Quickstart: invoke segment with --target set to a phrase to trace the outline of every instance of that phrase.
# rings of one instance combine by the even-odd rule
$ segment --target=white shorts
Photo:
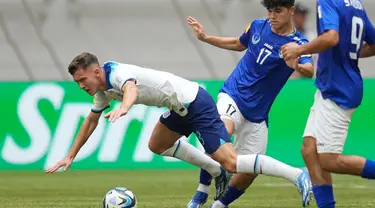
[[[267,146],[268,140],[268,128],[265,121],[261,123],[253,123],[245,119],[240,111],[237,106],[235,102],[228,94],[224,93],[219,93],[218,97],[217,106],[220,115],[222,119],[226,119],[230,120],[234,122],[234,130],[233,134],[234,138],[234,148],[239,155],[252,154],[265,154]]]
[[[310,112],[305,129],[303,137],[312,137],[316,138],[317,148],[318,153],[342,153],[344,145],[346,141],[348,130],[352,115],[355,109],[346,109],[342,108],[335,103],[331,100],[327,99],[323,99],[321,92],[318,89],[314,98],[314,103],[310,110]]]

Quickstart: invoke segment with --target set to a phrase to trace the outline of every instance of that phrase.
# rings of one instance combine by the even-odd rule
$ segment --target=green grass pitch
[[[70,171],[62,173],[47,175],[42,171],[6,171],[0,172],[0,207],[9,208],[42,208],[46,207],[57,208],[99,208],[103,197],[108,190],[117,186],[122,186],[130,189],[137,195],[139,208],[184,208],[197,187],[199,170],[147,170],[125,171]],[[284,180],[264,176],[260,176],[245,194],[245,195],[232,205],[233,208],[248,207],[257,208],[276,207],[290,208],[301,207],[300,197],[293,185]],[[375,207],[375,182],[354,177],[340,176],[334,176],[337,207],[354,208]],[[212,186],[210,200],[204,207],[209,207],[214,193],[214,186]],[[315,202],[309,207],[316,207]]]

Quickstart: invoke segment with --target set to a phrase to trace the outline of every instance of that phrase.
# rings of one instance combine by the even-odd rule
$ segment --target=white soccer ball
[[[118,187],[109,191],[108,191],[103,200],[103,208],[137,208],[137,200],[135,194],[130,190],[126,188],[122,187]]]

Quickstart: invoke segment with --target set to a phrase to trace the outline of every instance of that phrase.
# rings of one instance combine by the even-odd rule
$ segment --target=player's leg
[[[264,154],[266,151],[268,135],[268,129],[266,123],[264,122],[260,124],[256,123],[252,123],[244,119],[241,113],[238,111],[233,114],[238,114],[242,121],[240,125],[238,123],[236,130],[234,134],[234,148],[238,155],[254,154]],[[237,173],[232,176],[228,188],[224,195],[215,201],[210,207],[217,208],[226,207],[244,194],[246,189],[251,185],[258,175],[256,174],[249,174]],[[232,105],[235,105],[234,100]],[[238,110],[237,106],[234,107]],[[225,119],[222,120],[225,121]]]
[[[240,125],[243,119],[240,117],[242,116],[232,98],[228,95],[224,93],[219,93],[218,95],[217,108],[222,120],[229,135],[231,137],[236,128]],[[207,200],[209,192],[209,187],[212,181],[212,176],[208,172],[203,169],[200,169],[200,176],[199,185],[197,191],[194,196],[189,202],[187,206],[189,208],[197,208],[202,207]]]
[[[149,149],[153,152],[160,155],[165,156],[174,157],[178,159],[182,160],[188,163],[204,169],[208,172],[215,177],[219,176],[222,172],[220,164],[198,149],[181,139],[179,139],[182,135],[189,136],[191,131],[189,130],[189,126],[185,125],[181,122],[181,118],[177,113],[167,111],[166,113],[162,115],[160,119],[155,126],[149,141]]]
[[[244,121],[241,127],[234,134],[235,138],[234,147],[236,151],[239,155],[254,154],[260,154],[265,155],[268,141],[268,127],[266,122],[258,123],[253,123],[249,121]],[[251,184],[257,175],[255,174],[235,174],[232,178],[227,192],[221,197],[219,201],[215,201],[212,207],[215,208],[227,207],[231,203],[241,196],[245,191]],[[310,192],[312,188],[311,182],[309,176],[307,169],[302,169],[289,166],[289,168],[283,170],[288,173],[288,180],[294,184],[297,188],[299,192],[302,197],[302,202],[305,207],[309,203],[311,199]]]
[[[209,185],[210,187],[212,181],[212,177],[206,170],[202,169],[200,169],[200,175],[199,184],[196,192],[192,199],[188,202],[187,208],[201,208],[207,202],[209,191]],[[222,119],[229,134],[231,137],[233,130],[234,132],[234,125],[233,121],[226,119]]]
[[[212,207],[218,208],[221,207],[226,207],[228,206],[243,195],[248,187],[252,184],[255,179],[257,178],[258,174],[250,174],[252,173],[245,174],[241,173],[237,173],[232,176],[232,177],[229,183],[229,185],[227,191],[218,199],[212,204]]]
[[[311,109],[306,125],[304,133],[304,138],[303,145],[301,149],[303,158],[308,169],[310,174],[311,180],[313,184],[313,191],[315,198],[316,203],[319,208],[324,207],[330,208],[335,207],[335,203],[332,185],[332,181],[331,174],[323,169],[319,161],[318,151],[318,147],[324,143],[318,144],[322,141],[322,136],[318,134],[319,128],[326,128],[324,118],[321,114],[322,99],[319,91],[316,91],[314,99],[314,103]],[[320,137],[320,140],[315,139]],[[324,124],[321,124],[322,121]]]
[[[333,194],[331,173],[324,170],[319,163],[319,159],[316,147],[316,139],[310,136],[306,136],[304,139],[302,149],[301,148],[303,158],[308,169],[310,174],[311,180],[313,184],[313,192],[315,196],[316,204],[317,202],[318,207],[334,207],[335,203]]]
[[[237,154],[230,143],[223,143],[213,154],[212,152],[211,157],[220,163],[228,172],[233,173],[243,173],[260,174],[282,178],[289,180],[291,180],[290,174],[288,171],[292,167],[268,156],[264,155],[257,154],[237,155]]]
[[[343,148],[347,137],[348,130],[351,120],[352,114],[354,113],[354,109],[344,109],[340,107],[335,103],[330,100],[324,100],[321,109],[322,118],[320,123],[325,123],[325,128],[322,127],[317,130],[317,134],[322,138],[318,145],[319,160],[322,167],[325,170],[332,173],[345,174],[360,176],[369,179],[375,179],[375,161],[366,159],[360,156],[342,155]],[[330,138],[328,139],[323,138]]]
[[[356,175],[362,176],[364,178],[375,179],[375,162],[371,160],[367,160],[357,156],[345,156],[341,154],[346,140],[349,126],[354,109],[344,109],[340,107],[335,103],[328,99],[323,99],[319,91],[318,91],[315,98],[318,105],[315,109],[316,111],[316,139],[319,164],[325,172],[345,174]],[[332,202],[333,205],[327,207],[334,207],[334,204],[332,186],[332,182],[327,179],[331,179],[327,177],[325,179],[329,182],[328,185],[324,184],[322,186],[314,187],[314,194],[318,204],[320,203],[319,207],[325,207],[324,203]],[[325,196],[331,196],[328,200]]]
[[[192,199],[188,202],[187,208],[199,208],[203,206],[207,201],[208,196],[209,192],[209,185],[210,187],[212,181],[212,177],[206,170],[202,169],[200,169],[200,178],[198,187],[196,192]],[[231,120],[226,119],[222,119],[228,132],[229,136],[231,136],[234,130],[234,122]]]
[[[233,147],[229,136],[221,119],[213,99],[206,91],[202,90],[201,92],[200,99],[196,99],[195,104],[191,104],[189,107],[189,111],[197,112],[192,120],[194,124],[194,131],[208,154],[222,165],[229,173],[242,173],[261,174],[289,179],[291,174],[287,171],[292,167],[265,155],[256,154],[240,155],[238,156]],[[221,187],[217,186],[217,190]]]
[[[189,113],[187,118],[193,125],[193,130],[202,144],[208,154],[222,165],[229,173],[242,173],[261,174],[288,179],[290,176],[288,170],[292,167],[265,155],[254,154],[238,156],[233,147],[228,133],[219,115],[213,99],[205,90],[201,89],[196,99],[189,107]],[[215,178],[217,197],[222,195],[228,183],[224,170],[221,175]]]

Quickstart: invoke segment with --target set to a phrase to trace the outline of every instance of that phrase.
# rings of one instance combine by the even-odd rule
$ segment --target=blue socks
[[[212,180],[212,176],[205,170],[204,169],[200,169],[200,184],[207,185],[205,186],[210,186]]]
[[[375,161],[370,160],[366,160],[366,162],[364,168],[362,172],[361,177],[367,179],[375,179]]]
[[[231,203],[237,199],[243,194],[244,194],[244,191],[240,190],[230,186],[228,186],[228,189],[226,193],[221,197],[219,201],[223,204],[227,206]]]
[[[335,202],[334,198],[332,185],[314,185],[313,188],[316,204],[317,204],[319,208],[335,208]],[[375,161],[371,160],[366,160],[366,162],[361,174],[361,177],[367,179],[375,179]]]
[[[220,202],[225,205],[227,206],[228,205],[240,197],[244,192],[245,191],[240,190],[230,186],[228,186],[228,189],[224,195],[220,198]],[[212,180],[212,176],[206,171],[203,169],[201,169],[200,172],[200,184],[202,184],[208,186],[210,185]]]
[[[313,191],[315,198],[316,204],[317,204],[319,208],[335,208],[335,202],[334,198],[332,185],[314,185],[313,187]]]

